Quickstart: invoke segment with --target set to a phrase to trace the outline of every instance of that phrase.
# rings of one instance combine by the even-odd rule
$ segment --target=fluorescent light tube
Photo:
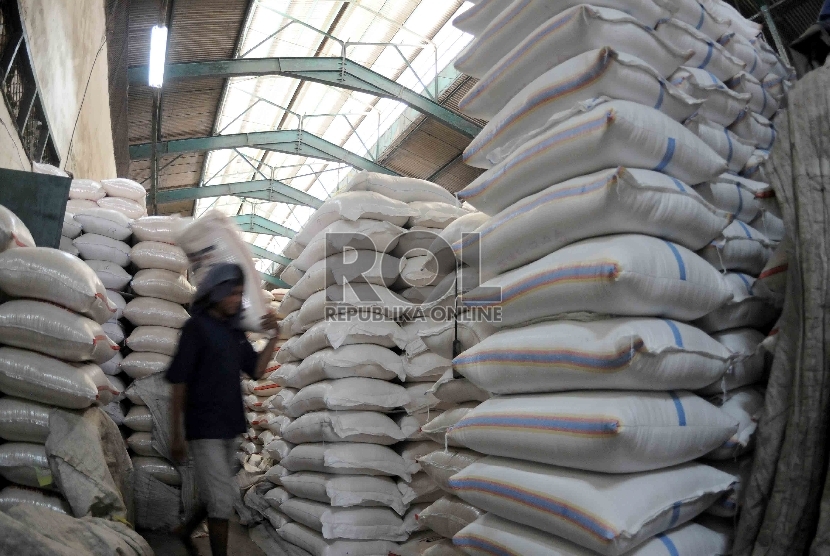
[[[149,87],[161,88],[163,83],[165,62],[166,58],[166,50],[168,30],[166,26],[154,26],[151,31],[150,46],[150,54],[148,78]]]

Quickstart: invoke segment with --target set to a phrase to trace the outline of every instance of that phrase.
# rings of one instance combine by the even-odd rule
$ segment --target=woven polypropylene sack
[[[298,523],[291,522],[281,527],[277,531],[278,535],[287,542],[300,548],[313,556],[380,556],[394,553],[398,545],[394,542],[383,540],[352,540],[340,539],[328,540],[323,538],[322,534]]]
[[[767,151],[771,150],[776,138],[776,134],[774,126],[768,119],[758,114],[747,110],[742,113],[728,128],[740,137],[755,144],[756,148]]]
[[[161,456],[152,445],[152,437],[151,433],[145,432],[133,432],[126,440],[128,447],[139,456],[156,457],[161,457]]]
[[[145,216],[132,222],[131,226],[133,234],[138,241],[154,241],[175,244],[176,239],[183,229],[192,222],[192,218],[185,218],[177,216]]]
[[[388,254],[365,250],[337,253],[313,264],[303,276],[297,282],[291,290],[292,297],[299,299],[307,299],[313,294],[336,284],[341,286],[348,282],[361,283],[365,282],[388,287],[392,285],[399,276],[399,259]]]
[[[106,196],[106,191],[103,189],[102,184],[94,180],[88,179],[73,179],[70,184],[69,195],[69,199],[74,200],[85,200],[96,201]]]
[[[479,0],[472,7],[453,19],[452,24],[459,29],[474,36],[480,34],[509,4],[503,0]]]
[[[0,390],[6,394],[70,409],[83,409],[98,401],[100,393],[102,404],[104,391],[108,391],[109,386],[104,386],[106,379],[99,367],[93,365],[75,366],[51,357],[34,352],[8,347],[0,348]]]
[[[114,178],[101,180],[101,185],[108,195],[112,197],[121,197],[138,201],[143,204],[146,198],[147,192],[143,186],[137,182],[124,178]]]
[[[735,183],[728,183],[718,180],[696,186],[695,190],[705,199],[715,206],[731,214],[737,219],[745,223],[751,222],[761,212],[761,206],[753,192],[747,188]]]
[[[71,507],[65,499],[59,495],[39,490],[31,489],[12,485],[0,490],[0,511],[6,511],[16,506],[23,505],[36,507],[42,509],[46,509],[71,516],[73,515]]]
[[[606,556],[617,556],[645,542],[655,535],[691,520],[703,511],[731,486],[734,480],[732,476],[701,464],[691,463],[650,472],[613,475],[572,470],[490,456],[469,466],[454,476],[449,482],[456,495],[473,505],[501,517],[551,533]]]
[[[156,269],[145,269],[137,272],[131,282],[131,288],[138,295],[158,298],[180,304],[190,303],[196,290],[187,280],[185,276],[168,270]]]
[[[406,203],[417,202],[438,202],[447,203],[457,206],[458,202],[454,195],[442,187],[429,181],[414,178],[390,175],[365,171],[361,171],[354,176],[340,192],[367,191],[377,193],[388,198]]]
[[[81,224],[74,219],[74,214],[67,212],[64,215],[61,235],[70,239],[73,239],[82,233],[83,229]]]
[[[52,487],[52,477],[47,456],[44,445],[26,442],[8,442],[0,446],[0,476],[13,483],[32,488]]]
[[[762,381],[765,375],[764,350],[761,344],[765,339],[764,334],[756,330],[748,328],[740,328],[714,333],[713,337],[733,353],[734,359],[733,363],[721,379],[698,391],[701,395],[712,395],[719,394]]]
[[[697,68],[709,72],[722,81],[733,77],[744,69],[744,62],[730,54],[726,49],[717,42],[718,37],[713,39],[689,24],[678,19],[670,18],[660,23],[656,29],[656,34],[670,44],[683,51],[693,51],[693,55],[684,65],[688,67]]]
[[[146,297],[137,297],[128,303],[124,310],[124,315],[134,326],[143,326],[154,325],[175,328],[182,328],[189,317],[188,313],[181,305],[161,299]]]
[[[718,448],[707,454],[707,458],[718,460],[733,460],[754,448],[755,433],[764,405],[764,392],[762,388],[749,386],[737,389],[723,396],[715,396],[711,400],[718,405],[722,411],[738,421],[739,427],[735,434],[727,440]]]
[[[172,356],[150,352],[133,352],[126,356],[118,367],[129,376],[134,379],[143,378],[152,374],[163,372],[168,368],[172,360]]]
[[[73,214],[79,212],[85,209],[93,208],[97,208],[98,206],[97,202],[89,200],[69,199],[66,205],[66,212]]]
[[[482,516],[483,512],[453,496],[444,496],[417,515],[418,522],[446,538],[451,538],[462,529]]]
[[[705,100],[698,113],[722,126],[730,126],[746,107],[751,97],[747,94],[738,93],[727,88],[725,84],[715,76],[704,70],[687,67],[682,67],[671,76],[670,82],[681,90],[694,97]]]
[[[59,246],[58,248],[62,251],[72,255],[78,257],[80,256],[80,252],[74,245],[73,241],[66,237],[61,236]]]
[[[100,365],[111,359],[119,349],[115,342],[109,339],[100,325],[91,319],[50,303],[28,300],[14,300],[0,305],[0,344],[41,352],[63,360],[78,362],[91,360]]]
[[[180,330],[163,326],[140,326],[135,328],[126,341],[127,346],[134,351],[141,352],[148,352],[157,353],[169,356],[175,355],[180,335]]]
[[[529,35],[538,32],[539,27],[568,9],[581,4],[578,0],[571,0],[556,2],[528,2],[524,0],[513,0],[487,27],[483,32],[470,42],[454,61],[455,68],[459,71],[480,79],[495,65],[503,62],[505,57],[514,53],[517,46]],[[670,12],[651,0],[594,0],[594,5],[601,8],[619,10],[629,14],[645,26],[652,29],[661,21],[670,17]]]
[[[708,203],[690,187],[675,179],[660,173],[646,170],[616,168],[565,181],[521,200],[495,215],[486,223],[454,244],[453,249],[463,262],[479,269],[481,279],[486,280],[498,274],[534,261],[567,245],[586,238],[622,233],[640,233],[669,240],[693,250],[700,249],[716,238],[730,222],[729,215]],[[544,237],[545,241],[525,241],[530,234]]]
[[[298,359],[303,359],[318,351],[330,347],[336,349],[342,346],[358,344],[372,344],[390,348],[398,347],[403,349],[406,345],[406,339],[401,329],[394,321],[388,320],[372,322],[344,321],[322,321],[314,325],[294,342],[291,346],[285,345],[280,351],[287,350]]]
[[[102,208],[113,210],[120,212],[131,219],[137,219],[147,215],[146,207],[143,204],[131,199],[118,197],[105,197],[97,201],[97,205]]]
[[[90,317],[98,323],[103,323],[113,317],[116,310],[109,302],[104,285],[89,266],[79,259],[56,249],[43,248],[12,249],[0,254],[0,289],[11,296],[39,299],[57,304]]]
[[[686,127],[713,149],[719,156],[725,160],[730,171],[741,171],[750,159],[754,151],[754,145],[742,139],[721,125],[698,113],[684,123]]]
[[[674,0],[672,3],[672,16],[677,19],[693,27],[710,38],[716,41],[729,31],[729,19],[724,19],[710,12],[700,3],[695,0]]]
[[[751,43],[748,38],[736,33],[727,33],[719,39],[720,44],[735,57],[742,60],[745,64],[746,71],[757,79],[763,79],[773,68],[774,64],[764,58]]]
[[[460,217],[469,214],[468,211],[457,206],[457,202],[449,203],[442,201],[414,201],[409,203],[409,207],[417,211],[417,215],[410,217],[407,223],[407,227],[411,228],[416,226],[443,229]]]
[[[758,295],[767,300],[770,304],[779,309],[783,307],[785,295],[787,279],[789,257],[787,252],[789,248],[789,241],[782,241],[775,249],[754,284],[754,288]]]
[[[117,240],[98,234],[86,233],[73,240],[73,243],[80,253],[81,258],[88,260],[88,259],[111,262],[125,268],[130,263],[130,247],[125,242]]]
[[[0,253],[10,248],[29,247],[35,247],[35,242],[25,224],[11,211],[0,204]]]
[[[462,530],[453,538],[453,542],[469,556],[488,556],[495,552],[521,555],[592,556],[595,552],[535,528],[515,523],[492,514],[486,514]],[[687,523],[652,538],[625,554],[629,556],[664,556],[665,554],[702,555],[728,554],[732,546],[732,540],[729,535],[711,530],[697,523]]]
[[[569,109],[578,102],[604,96],[615,99],[627,100],[655,108],[677,121],[683,121],[694,113],[702,103],[672,86],[652,68],[637,58],[607,47],[582,53],[542,74],[523,89],[496,114],[464,151],[464,161],[469,165],[488,169],[498,162],[498,152],[537,128],[555,114]]]
[[[296,521],[321,532],[326,539],[376,540],[405,541],[408,535],[404,529],[402,519],[389,508],[375,507],[359,507],[341,508],[318,502],[295,497],[282,504],[280,511]]]
[[[745,72],[741,72],[725,82],[730,89],[740,93],[749,93],[751,96],[748,106],[749,109],[767,118],[772,118],[774,114],[778,111],[779,105],[775,98],[765,90],[761,82],[751,75]]]
[[[132,276],[119,264],[106,260],[94,260],[88,259],[85,262],[96,274],[106,289],[118,291],[123,291],[130,282]]]
[[[158,480],[171,486],[180,486],[182,482],[181,476],[174,466],[162,458],[139,456],[132,458],[133,468],[138,472],[146,473]]]
[[[636,19],[618,10],[585,5],[580,5],[568,9],[540,25],[497,63],[493,64],[459,103],[460,110],[469,116],[490,119],[524,88],[543,73],[582,53],[605,47],[637,57],[653,68],[664,77],[672,74],[691,56],[693,52],[680,52],[661,39],[648,27]]]
[[[124,424],[132,430],[140,432],[151,432],[153,428],[152,416],[150,411],[147,406],[136,405],[131,408],[125,417]]]
[[[417,459],[422,468],[438,485],[444,492],[453,493],[448,483],[451,477],[473,463],[485,457],[481,454],[462,448],[450,448],[438,450]]]
[[[115,319],[101,325],[103,331],[106,335],[114,344],[123,345],[126,336],[123,324]]]
[[[402,457],[386,446],[363,443],[337,443],[331,444],[314,443],[295,446],[288,455],[279,463],[291,472],[308,471],[341,475],[397,476],[409,481],[411,475]]]
[[[334,380],[325,380],[307,386],[298,391],[286,408],[286,414],[290,417],[295,418],[312,411],[329,410],[358,410],[387,412],[403,406],[409,401],[409,395],[402,386],[381,380],[361,377],[350,377]]]
[[[697,253],[720,271],[738,271],[753,275],[760,275],[771,256],[772,242],[757,230],[739,221],[735,221],[723,231],[721,235]]]
[[[586,389],[631,390],[696,390],[720,379],[731,363],[731,353],[726,347],[698,329],[683,323],[660,319],[615,318],[589,322],[559,321],[500,331],[455,358],[453,368],[479,387],[494,394],[535,393]]]
[[[183,273],[187,269],[188,263],[187,257],[182,249],[176,246],[161,242],[153,241],[142,241],[133,246],[130,252],[130,260],[138,269],[164,269],[179,273]]]
[[[294,388],[301,388],[322,380],[352,377],[363,377],[382,380],[403,379],[404,373],[400,357],[388,348],[371,344],[343,345],[337,349],[327,348],[316,352],[305,358],[300,365],[289,369],[290,373],[278,369],[272,379],[282,385]]]
[[[366,219],[352,220],[338,220],[327,226],[312,238],[299,257],[292,261],[288,267],[293,267],[300,271],[305,272],[315,263],[347,248],[388,252],[396,246],[398,237],[404,233],[403,229],[388,222]]]
[[[298,497],[329,504],[334,507],[371,506],[384,506],[394,509],[400,516],[405,513],[406,506],[401,499],[401,495],[395,482],[388,477],[370,476],[343,476],[309,472],[299,472],[288,475],[282,479],[282,484],[286,491]]]
[[[224,263],[236,264],[241,268],[245,278],[242,306],[241,324],[246,330],[257,331],[261,330],[261,319],[267,312],[267,307],[260,293],[261,278],[255,266],[248,246],[241,240],[239,228],[228,218],[218,211],[209,211],[184,230],[177,239],[177,243],[185,252],[190,262],[191,274],[197,285],[214,265]]]
[[[703,399],[688,392],[569,392],[565,393],[509,396],[488,400],[469,412],[448,431],[448,440],[482,453],[578,469],[608,473],[630,473],[669,467],[701,457],[719,446],[737,432],[738,421]]]
[[[464,306],[489,307],[502,307],[501,321],[495,324],[500,327],[516,325],[571,312],[586,312],[627,316],[656,316],[682,320],[699,318],[720,307],[732,297],[731,290],[714,267],[686,248],[663,240],[641,235],[624,234],[586,240],[567,246],[537,261],[489,280],[462,298]]]
[[[10,397],[0,398],[0,438],[8,441],[31,442],[45,444],[49,433],[49,416],[54,408],[34,401]]]
[[[124,215],[117,211],[101,208],[92,208],[80,211],[74,215],[74,220],[81,225],[84,233],[91,234],[99,234],[113,239],[122,241],[127,239],[131,235],[130,220]]]
[[[369,411],[317,411],[304,414],[285,427],[282,435],[287,441],[297,444],[323,442],[361,442],[385,445],[391,445],[405,438],[399,427],[385,414]]]
[[[733,299],[718,309],[697,320],[694,324],[709,333],[730,329],[745,327],[763,329],[774,322],[780,316],[780,311],[770,304],[766,298],[756,293],[753,288],[756,279],[751,276],[736,272],[725,273],[725,279],[733,291]]]
[[[660,171],[685,183],[695,184],[713,179],[726,170],[726,162],[690,131],[657,110],[627,101],[609,101],[586,107],[577,115],[539,130],[537,135],[511,153],[501,162],[475,180],[457,194],[483,212],[494,214],[525,197],[560,182],[611,167],[623,166]],[[594,153],[591,157],[581,156],[586,152]],[[643,135],[643,129],[649,130],[648,136]]]
[[[440,445],[456,447],[464,447],[460,444],[446,437],[447,432],[469,413],[478,403],[465,404],[465,407],[456,407],[442,412],[422,426],[421,430],[426,437],[432,440]]]

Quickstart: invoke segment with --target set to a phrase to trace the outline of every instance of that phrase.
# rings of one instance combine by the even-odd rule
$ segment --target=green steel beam
[[[261,272],[260,273],[262,280],[276,287],[290,289],[291,286],[277,277]]]
[[[293,238],[297,232],[258,215],[247,214],[233,216],[232,218],[243,232],[255,233],[279,236],[289,238]]]
[[[157,204],[222,196],[233,196],[259,199],[268,201],[307,206],[313,208],[317,208],[324,202],[313,196],[278,181],[264,180],[253,180],[255,181],[239,182],[207,186],[182,188],[162,190],[157,193]]]
[[[284,153],[346,163],[358,169],[398,176],[397,173],[308,132],[297,130],[279,130],[275,131],[258,132],[190,138],[157,142],[156,147],[159,156],[174,154],[246,147],[250,147]],[[142,143],[129,146],[131,160],[144,159],[151,157],[152,143]]]
[[[397,100],[471,138],[480,132],[481,128],[460,115],[374,71],[348,59],[329,57],[282,57],[278,58],[257,58],[168,64],[165,68],[165,80],[183,79],[205,77],[224,77],[278,75],[315,82]],[[134,66],[128,69],[131,83],[145,83],[147,76],[147,66]]]
[[[288,266],[292,261],[292,260],[282,255],[277,254],[258,246],[248,243],[249,247],[254,258],[266,259],[275,262],[284,266]]]

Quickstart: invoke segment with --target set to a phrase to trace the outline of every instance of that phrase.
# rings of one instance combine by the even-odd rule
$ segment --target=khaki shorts
[[[206,506],[209,518],[227,520],[232,517],[234,510],[234,505],[240,498],[239,492],[233,472],[236,456],[237,439],[200,439],[188,441],[188,449],[194,465],[197,486],[201,502]]]

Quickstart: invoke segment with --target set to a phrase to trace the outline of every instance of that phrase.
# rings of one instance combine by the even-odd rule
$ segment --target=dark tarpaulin
[[[737,556],[789,556],[808,553],[814,556],[830,554],[830,484],[827,480],[830,409],[830,373],[828,357],[830,345],[830,317],[828,309],[830,237],[830,67],[826,66],[806,75],[789,93],[789,108],[775,118],[778,139],[764,169],[780,203],[788,235],[792,238],[786,300],[780,324],[780,331],[766,395],[766,403],[757,434],[757,449],[733,552]]]

